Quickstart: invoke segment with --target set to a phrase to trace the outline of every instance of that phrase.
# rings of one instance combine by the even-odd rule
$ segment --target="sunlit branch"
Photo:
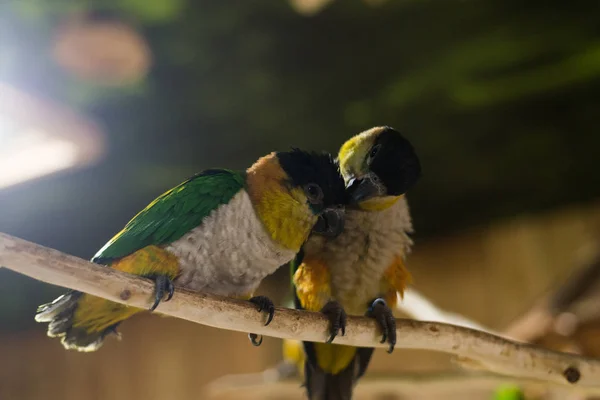
[[[562,384],[586,387],[600,387],[600,361],[583,357],[549,350],[528,344],[513,342],[491,334],[467,328],[442,323],[397,319],[398,339],[397,348],[426,349],[454,354],[483,369],[501,374]],[[150,307],[154,284],[149,280],[120,272],[29,242],[4,234],[0,234],[0,265],[38,280],[88,293],[121,303],[144,308]],[[261,334],[276,337],[318,342],[326,342],[328,324],[324,316],[317,313],[278,308],[273,321],[269,326],[264,326],[265,316],[257,312],[256,308],[248,302],[178,289],[172,301],[162,303],[157,310],[167,315],[218,328]],[[336,338],[335,343],[365,347],[387,347],[379,342],[380,337],[375,321],[365,317],[349,317],[345,336]]]

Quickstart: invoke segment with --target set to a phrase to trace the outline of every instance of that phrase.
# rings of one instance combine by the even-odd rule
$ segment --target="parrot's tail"
[[[355,364],[354,360],[344,369],[336,374],[327,373],[317,366],[309,363],[305,363],[305,368],[306,386],[309,400],[351,400],[355,379]]]
[[[76,291],[69,291],[52,302],[39,306],[35,317],[35,321],[49,323],[47,332],[48,336],[61,338],[61,342],[66,349],[72,349],[85,352],[95,351],[101,347],[106,336],[112,333],[117,334],[116,328],[121,322],[140,310]]]
[[[323,354],[324,351],[330,351],[330,355],[333,355],[333,360],[342,361],[345,367],[334,374],[327,372],[320,368],[316,359],[315,343],[309,343],[305,342],[304,347],[307,358],[304,369],[305,379],[305,384],[309,400],[351,400],[354,387],[360,378],[363,376],[367,369],[374,350],[373,348],[355,348],[347,346],[333,345],[320,345],[319,351]],[[346,358],[349,354],[351,358]],[[349,361],[344,362],[344,358]]]

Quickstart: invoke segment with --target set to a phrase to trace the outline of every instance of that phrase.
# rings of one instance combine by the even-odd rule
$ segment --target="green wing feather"
[[[93,257],[92,261],[102,263],[126,256],[148,245],[163,245],[173,242],[201,224],[204,218],[220,205],[228,203],[245,185],[245,174],[241,172],[222,169],[211,169],[200,173],[161,195],[139,213]]]

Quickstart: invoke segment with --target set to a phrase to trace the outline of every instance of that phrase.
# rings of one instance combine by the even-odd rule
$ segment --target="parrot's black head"
[[[397,131],[389,127],[377,127],[364,132],[352,138],[345,143],[340,150],[339,159],[341,170],[347,183],[351,203],[358,203],[377,198],[384,199],[403,195],[416,183],[421,174],[420,162],[411,143]]]
[[[318,221],[313,229],[314,232],[332,236],[336,236],[343,230],[344,220],[344,214],[343,205],[347,203],[347,193],[345,189],[345,183],[333,158],[329,153],[323,153],[309,152],[293,148],[292,151],[276,153],[279,163],[287,176],[289,185],[292,189],[297,188],[301,189],[306,201],[313,213],[319,216]]]

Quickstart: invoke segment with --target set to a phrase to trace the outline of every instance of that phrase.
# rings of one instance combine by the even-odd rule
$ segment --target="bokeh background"
[[[334,152],[350,136],[374,125],[390,125],[402,131],[415,144],[425,170],[421,181],[409,195],[415,226],[415,250],[408,262],[419,290],[440,305],[499,330],[507,329],[581,268],[592,262],[600,230],[600,189],[598,116],[600,112],[600,2],[590,1],[452,0],[292,0],[288,1],[128,0],[7,0],[0,2],[0,231],[87,259],[154,197],[200,170],[210,167],[245,168],[262,154],[295,146]],[[0,399],[200,399],[204,385],[223,374],[259,371],[281,359],[280,341],[267,338],[260,349],[251,348],[244,334],[212,329],[177,320],[142,315],[123,325],[123,341],[110,341],[95,355],[64,352],[58,341],[45,338],[45,327],[33,322],[34,308],[62,291],[0,268]],[[446,355],[400,350],[389,356],[377,353],[371,374],[447,373],[454,368]],[[544,331],[535,338],[550,347],[593,355],[598,347],[595,307],[585,309],[595,316],[566,333],[538,321],[534,325]],[[287,280],[285,268],[264,282],[263,291],[283,302]]]

